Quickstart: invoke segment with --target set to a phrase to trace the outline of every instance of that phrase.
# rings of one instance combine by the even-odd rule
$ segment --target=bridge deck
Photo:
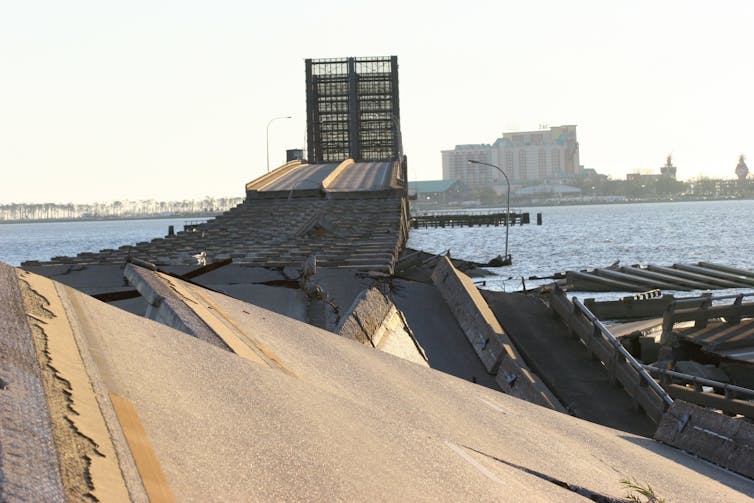
[[[390,161],[382,161],[380,162],[365,162],[355,163],[347,167],[330,185],[327,189],[337,191],[377,191],[391,188],[394,162]]]
[[[339,164],[313,164],[311,165],[304,165],[297,169],[292,171],[264,188],[264,191],[287,191],[299,189],[313,189],[320,188],[322,182]]]

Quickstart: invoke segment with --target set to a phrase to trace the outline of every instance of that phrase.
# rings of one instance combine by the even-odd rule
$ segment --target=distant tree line
[[[243,197],[230,197],[214,198],[208,196],[201,200],[157,201],[152,199],[135,201],[127,200],[121,200],[104,203],[75,204],[71,203],[62,204],[58,203],[20,203],[0,204],[0,221],[11,222],[19,221],[109,219],[130,218],[179,217],[202,216],[219,214],[232,208],[243,202]]]
[[[649,177],[640,177],[630,180],[614,180],[607,177],[596,178],[584,178],[577,180],[576,186],[580,188],[583,196],[622,196],[628,199],[694,199],[717,198],[754,198],[754,179],[717,179],[706,177],[699,177],[686,181],[682,181],[667,177]]]
[[[561,183],[579,188],[580,192],[567,194],[549,193],[537,193],[530,195],[516,195],[516,189],[521,187],[514,187],[511,196],[511,204],[524,204],[536,201],[589,201],[611,202],[723,199],[754,199],[754,179],[717,179],[706,177],[699,177],[686,181],[681,181],[670,177],[654,176],[639,176],[632,179],[621,180],[612,179],[604,175],[596,176],[582,176],[566,181],[555,181],[554,184]],[[498,206],[504,204],[506,199],[505,193],[496,192],[492,187],[481,187],[466,194],[464,200],[477,200],[482,206]]]

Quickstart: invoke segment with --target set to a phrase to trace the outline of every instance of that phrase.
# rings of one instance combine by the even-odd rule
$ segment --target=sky
[[[284,163],[285,149],[306,147],[305,58],[398,55],[402,136],[411,180],[441,179],[441,152],[458,144],[494,142],[503,132],[536,130],[541,125],[576,124],[582,165],[618,179],[633,171],[656,172],[670,153],[682,180],[702,176],[731,178],[740,153],[754,159],[754,59],[754,1],[598,1],[576,0],[428,2],[335,0],[271,2],[227,1],[0,1],[0,204],[41,202],[78,203],[132,199],[174,200],[244,196],[244,184],[266,172],[266,131],[271,118],[290,115],[269,125],[271,167]]]

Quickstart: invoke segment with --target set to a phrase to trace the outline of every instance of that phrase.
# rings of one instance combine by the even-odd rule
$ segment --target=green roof
[[[419,193],[440,193],[448,190],[457,183],[460,183],[459,180],[430,180],[426,181],[409,181],[408,186],[409,190]]]

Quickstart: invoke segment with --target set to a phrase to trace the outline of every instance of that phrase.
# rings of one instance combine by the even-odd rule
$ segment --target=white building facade
[[[512,183],[541,183],[557,181],[565,181],[576,177],[582,170],[579,159],[579,145],[577,139],[575,125],[564,125],[536,131],[506,133],[492,144],[458,145],[452,150],[442,151],[443,179],[449,180],[456,179],[460,180],[471,188],[504,183],[502,175],[493,168],[468,163],[469,159],[492,163],[504,170]]]

